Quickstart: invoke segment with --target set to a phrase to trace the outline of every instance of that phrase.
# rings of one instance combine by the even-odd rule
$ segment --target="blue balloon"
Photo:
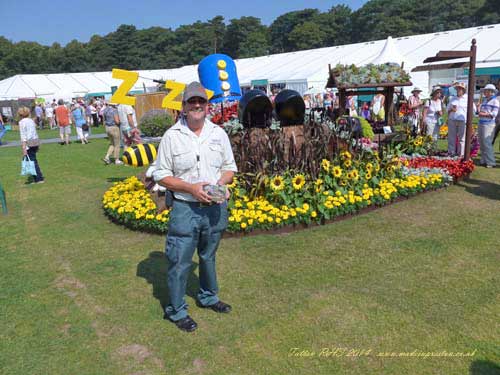
[[[201,85],[214,92],[214,96],[210,100],[211,103],[219,103],[223,101],[230,101],[239,100],[241,97],[241,90],[235,64],[231,57],[224,54],[213,54],[204,58],[198,65],[198,73]]]

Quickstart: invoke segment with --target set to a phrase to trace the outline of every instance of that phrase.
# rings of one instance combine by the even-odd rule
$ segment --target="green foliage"
[[[368,138],[371,140],[373,140],[375,135],[371,126],[367,120],[364,118],[359,116],[357,117],[356,117],[360,122],[362,129],[362,131],[363,137]]]
[[[161,137],[165,132],[169,128],[174,124],[173,118],[167,113],[163,111],[154,111],[150,115],[147,114],[141,118],[141,121],[139,126],[142,133],[147,136],[152,137]]]
[[[227,54],[234,58],[243,57],[250,57],[267,54],[269,50],[268,33],[267,27],[261,24],[261,19],[254,17],[242,17],[239,19],[232,19],[227,27],[224,39],[224,46],[222,52]]]

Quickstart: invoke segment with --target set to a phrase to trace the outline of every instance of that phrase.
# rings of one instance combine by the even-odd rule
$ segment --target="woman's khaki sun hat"
[[[452,85],[456,88],[460,87],[461,88],[464,90],[466,90],[466,88],[465,83],[461,82],[456,82]]]
[[[416,87],[414,87],[412,91],[411,92],[411,93],[418,92],[422,92],[422,90],[420,88]]]

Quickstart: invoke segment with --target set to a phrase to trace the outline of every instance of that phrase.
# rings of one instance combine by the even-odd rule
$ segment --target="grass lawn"
[[[165,277],[164,236],[136,233],[109,222],[101,211],[101,196],[113,181],[140,172],[130,167],[105,166],[99,161],[108,146],[106,140],[94,140],[88,145],[43,145],[38,157],[47,182],[42,185],[25,185],[20,173],[20,148],[0,148],[0,182],[7,193],[9,215],[0,215],[0,374],[60,374],[214,374],[499,374],[500,355],[498,318],[500,314],[499,285],[500,169],[477,168],[468,180],[439,191],[421,195],[351,219],[286,235],[264,235],[222,240],[218,256],[218,273],[222,299],[233,305],[233,312],[223,316],[195,307],[197,258],[189,282],[190,315],[200,324],[197,331],[188,335],[163,319],[161,304],[168,302]],[[436,352],[474,352],[472,357],[383,357],[382,352]],[[351,349],[364,351],[362,356],[346,356]]]

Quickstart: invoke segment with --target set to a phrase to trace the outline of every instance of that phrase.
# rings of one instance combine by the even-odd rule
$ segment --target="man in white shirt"
[[[133,107],[129,105],[123,104],[119,104],[117,108],[118,113],[120,121],[120,128],[123,139],[126,146],[129,146],[133,144],[139,144],[143,142],[140,137],[140,133],[138,129],[135,111]]]
[[[154,180],[174,193],[173,207],[170,213],[169,227],[167,237],[166,254],[169,261],[168,272],[168,284],[170,303],[165,310],[165,317],[175,323],[180,330],[191,332],[197,328],[196,322],[188,315],[185,297],[187,281],[192,265],[192,258],[195,248],[198,247],[200,288],[197,296],[198,306],[210,308],[218,313],[229,313],[232,307],[218,299],[218,286],[215,268],[215,254],[223,233],[227,226],[228,215],[226,197],[213,202],[213,198],[207,191],[207,185],[226,185],[232,182],[236,166],[228,137],[224,130],[206,119],[208,101],[206,93],[200,83],[193,82],[186,87],[183,96],[183,111],[179,121],[167,131],[162,138],[158,151],[157,166],[153,174]]]

